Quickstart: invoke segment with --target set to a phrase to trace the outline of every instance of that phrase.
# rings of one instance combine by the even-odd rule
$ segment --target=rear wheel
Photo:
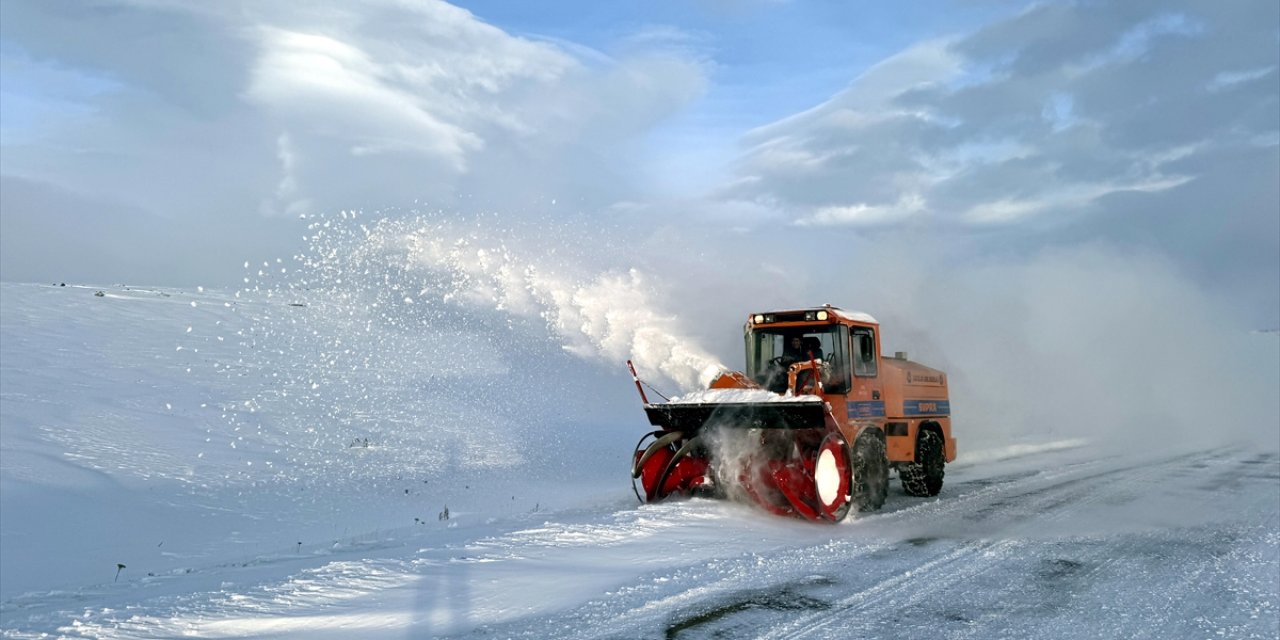
[[[945,457],[942,437],[936,431],[922,431],[918,437],[917,462],[899,464],[899,474],[904,491],[910,495],[924,497],[937,495],[941,490],[945,473]]]
[[[884,442],[873,434],[868,433],[858,439],[853,453],[853,492],[852,501],[855,508],[860,512],[871,512],[881,508],[887,495],[888,479],[888,466]]]

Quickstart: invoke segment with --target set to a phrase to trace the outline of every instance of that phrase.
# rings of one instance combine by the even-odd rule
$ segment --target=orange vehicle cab
[[[778,373],[786,361],[787,342],[795,337],[821,348],[822,371],[820,396],[827,402],[847,441],[855,442],[864,429],[874,428],[884,440],[890,464],[915,461],[920,431],[932,431],[942,440],[947,463],[956,457],[956,440],[952,437],[947,377],[943,372],[909,360],[904,352],[886,357],[881,350],[880,324],[871,315],[825,306],[820,308],[751,314],[745,326],[746,377],[765,388],[779,392],[786,392],[786,379]],[[717,380],[710,386],[739,386],[736,382]]]

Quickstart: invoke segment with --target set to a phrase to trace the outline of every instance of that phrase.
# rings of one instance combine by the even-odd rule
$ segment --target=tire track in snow
[[[1197,502],[1184,499],[1182,494],[1201,493],[1204,477],[1240,473],[1242,464],[1253,464],[1241,451],[1225,455],[1208,455],[1154,470],[1140,482],[1118,486],[1119,492],[1101,495],[1099,503],[1127,508],[1140,507],[1149,488],[1162,489],[1155,498],[1175,498],[1185,507],[1203,510],[1232,494],[1243,493],[1246,514],[1216,513],[1202,523],[1180,527],[1156,527],[1105,535],[1070,536],[1049,541],[1028,540],[1027,548],[1007,560],[1002,580],[970,585],[969,609],[982,612],[975,616],[957,615],[967,626],[946,628],[940,635],[950,638],[1051,637],[1069,629],[1072,637],[1122,637],[1145,638],[1194,637],[1272,638],[1280,616],[1274,575],[1280,565],[1279,488],[1267,474],[1220,486]],[[952,613],[966,609],[952,597],[944,607]],[[936,611],[920,610],[918,616],[937,617]],[[1230,595],[1207,598],[1206,593]],[[1280,460],[1266,456],[1279,468]]]
[[[698,628],[686,624],[689,620],[707,616],[709,611],[733,609],[743,603],[753,603],[763,589],[800,591],[803,584],[832,573],[832,558],[840,558],[844,564],[864,565],[878,558],[896,557],[895,548],[902,545],[902,532],[932,527],[935,522],[949,522],[953,515],[1022,488],[1029,482],[1037,483],[1067,475],[1072,479],[1099,466],[1096,460],[1066,460],[1059,467],[1030,471],[1018,471],[972,480],[960,480],[948,487],[959,494],[922,502],[903,497],[907,507],[857,518],[835,528],[834,532],[856,535],[826,540],[821,544],[785,549],[763,557],[753,552],[731,559],[718,558],[691,565],[681,565],[641,575],[632,586],[605,595],[609,598],[576,608],[568,617],[551,616],[536,635],[505,626],[491,627],[486,632],[528,638],[556,629],[551,636],[588,638],[650,636],[655,625],[685,629],[676,635],[697,637]],[[920,558],[915,570],[957,563],[998,543],[979,540],[964,542],[962,548],[934,546],[928,557]],[[905,541],[913,547],[931,544],[934,538],[926,537]],[[1029,493],[1044,492],[1061,483],[1045,486],[1036,485]],[[890,579],[903,571],[899,564],[890,568]],[[836,567],[834,575],[856,573]],[[1126,469],[1107,469],[1106,474],[1124,473]],[[901,586],[906,589],[914,583],[903,579]],[[748,613],[751,607],[739,607],[739,612]],[[857,527],[863,530],[856,533],[846,527]],[[673,620],[670,611],[680,612]]]
[[[768,638],[877,637],[884,635],[886,621],[901,633],[904,620],[896,613],[919,609],[945,608],[950,594],[976,581],[981,575],[1007,564],[1038,543],[1034,538],[964,541],[958,548],[934,556],[835,601],[827,609],[786,621],[759,637]],[[1124,493],[1136,498],[1135,487],[1148,486],[1185,472],[1185,463],[1219,461],[1229,457],[1231,452],[1219,450],[1178,455],[1144,466],[1103,469],[1079,476],[1080,468],[1068,472],[1046,471],[1041,478],[1056,481],[1027,490],[978,491],[945,510],[950,512],[988,496],[997,498],[980,512],[983,520],[1032,518],[1036,526],[1058,523],[1092,505]],[[952,621],[964,623],[964,627],[942,634],[949,638],[987,637],[991,630],[988,625],[953,614]],[[1105,484],[1101,481],[1120,475],[1127,476],[1124,484]]]

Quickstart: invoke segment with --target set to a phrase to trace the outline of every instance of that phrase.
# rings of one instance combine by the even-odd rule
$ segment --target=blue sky
[[[697,189],[706,180],[721,177],[720,170],[734,157],[741,133],[808,109],[837,93],[871,65],[919,41],[952,35],[968,30],[993,16],[1015,12],[1019,5],[996,3],[917,2],[899,3],[792,2],[763,0],[744,2],[640,2],[616,3],[574,2],[535,4],[494,1],[458,2],[480,18],[522,36],[587,47],[607,57],[641,46],[666,46],[706,63],[708,84],[703,95],[659,125],[648,135],[653,155],[684,159],[678,169],[659,176],[665,183],[679,190]]]
[[[243,259],[288,255],[298,249],[297,216],[424,205],[462,216],[490,210],[521,221],[615,225],[622,241],[644,247],[677,233],[697,255],[741,256],[779,242],[788,256],[818,245],[832,250],[937,240],[939,253],[957,265],[999,259],[1022,265],[1047,252],[1102,246],[1117,254],[1155,255],[1188,282],[1257,326],[1280,325],[1280,17],[1275,2],[982,2],[862,3],[759,1],[545,3],[400,1],[187,3],[167,0],[111,0],[94,3],[14,1],[0,5],[1,277],[7,280],[100,279],[157,283],[235,283]]]

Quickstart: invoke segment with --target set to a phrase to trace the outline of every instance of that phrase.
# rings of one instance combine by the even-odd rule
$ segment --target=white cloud
[[[850,86],[823,103],[803,112],[747,132],[743,139],[751,143],[763,144],[778,136],[785,136],[794,129],[822,123],[855,128],[870,126],[906,112],[892,103],[895,98],[910,90],[954,80],[962,69],[961,60],[948,49],[949,40],[933,40],[917,44],[874,65],[851,82]]]
[[[264,53],[255,66],[246,96],[251,100],[265,106],[295,127],[304,127],[311,132],[342,136],[351,144],[353,153],[370,154],[397,148],[439,157],[459,171],[466,169],[466,152],[481,147],[482,139],[460,126],[443,121],[409,91],[410,87],[390,85],[385,79],[386,69],[375,63],[362,51],[328,37],[268,29],[263,36]]]
[[[12,128],[13,95],[5,93],[4,171],[91,199],[110,200],[174,220],[173,229],[220,227],[220,238],[251,237],[262,213],[291,217],[306,213],[407,204],[419,200],[462,211],[493,209],[524,210],[532,203],[556,199],[597,207],[645,192],[637,155],[623,151],[703,92],[708,71],[703,62],[670,45],[675,33],[634,43],[614,59],[585,54],[589,49],[513,35],[445,2],[384,0],[332,1],[301,5],[246,2],[204,3],[107,1],[96,22],[43,3],[5,5],[6,92],[10,92],[9,69],[22,60],[42,60],[31,72],[54,82],[71,73],[77,118],[44,118],[40,138]],[[133,248],[138,231],[122,227],[110,241]],[[31,203],[5,216],[41,216],[39,205]],[[277,239],[280,253],[288,253],[295,234]]]
[[[1184,184],[1192,179],[1187,176],[1154,176],[1140,181],[1124,182],[1079,183],[1063,186],[1055,190],[1040,190],[1034,198],[1003,198],[992,201],[978,203],[962,213],[961,220],[974,225],[1012,224],[1029,217],[1048,212],[1078,210],[1088,207],[1105,196],[1127,192],[1154,193],[1174,188]]]
[[[277,140],[277,155],[283,171],[283,175],[275,191],[275,202],[265,199],[260,209],[265,214],[273,214],[276,201],[284,204],[284,213],[291,216],[298,216],[304,214],[312,209],[313,203],[309,200],[298,197],[298,188],[296,176],[298,171],[298,158],[288,134],[284,132]]]
[[[1234,71],[1224,71],[1219,73],[1210,81],[1206,87],[1209,91],[1218,91],[1227,90],[1241,84],[1258,80],[1278,71],[1275,65],[1253,69]]]
[[[902,222],[925,211],[927,206],[925,200],[919,193],[907,193],[895,203],[884,205],[873,205],[862,203],[850,205],[821,207],[810,215],[799,219],[797,223],[803,226],[841,225],[860,226],[885,226]]]
[[[1167,36],[1195,36],[1203,33],[1203,26],[1183,13],[1167,13],[1146,20],[1127,30],[1110,50],[1095,59],[1097,64],[1111,64],[1121,61],[1133,60],[1147,54],[1156,38]]]

